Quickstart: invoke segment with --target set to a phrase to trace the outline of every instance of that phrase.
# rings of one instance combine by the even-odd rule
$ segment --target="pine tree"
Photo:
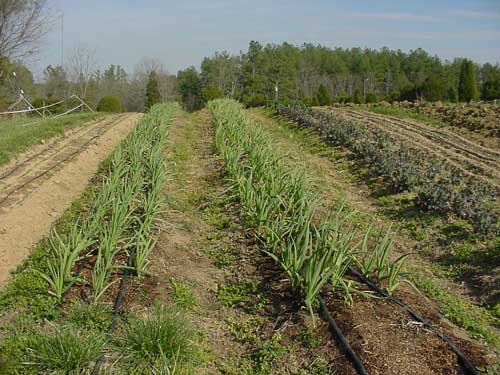
[[[320,106],[330,105],[332,103],[332,99],[326,87],[322,84],[318,87],[317,100]]]
[[[460,73],[458,90],[459,100],[462,102],[468,102],[477,98],[478,97],[478,93],[474,71],[474,67],[473,63],[469,60],[465,59],[461,65]]]
[[[363,99],[361,93],[362,92],[358,89],[357,88],[354,94],[353,100],[354,104],[361,104],[363,103]]]
[[[153,71],[151,71],[146,88],[146,92],[145,111],[147,111],[155,104],[159,103],[161,100],[160,92],[159,89],[159,85],[156,73]]]

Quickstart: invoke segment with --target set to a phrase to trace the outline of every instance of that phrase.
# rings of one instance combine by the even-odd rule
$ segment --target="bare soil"
[[[72,201],[82,194],[91,179],[97,171],[99,165],[134,127],[141,115],[137,114],[126,114],[102,120],[80,128],[52,141],[47,145],[38,146],[17,158],[2,169],[0,179],[0,286],[6,282],[12,270],[28,257],[34,245],[48,233],[52,225],[70,205]]]
[[[418,121],[400,118],[363,111],[335,108],[334,112],[346,118],[377,127],[390,133],[394,136],[441,159],[445,160],[459,168],[489,183],[493,186],[498,186],[500,179],[500,150],[485,147],[445,129],[431,126]]]

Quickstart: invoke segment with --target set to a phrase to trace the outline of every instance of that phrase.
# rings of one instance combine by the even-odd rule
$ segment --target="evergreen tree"
[[[317,94],[317,100],[320,106],[324,106],[329,105],[332,103],[332,99],[326,87],[322,84],[320,84]]]
[[[468,102],[477,98],[478,93],[474,71],[474,66],[471,60],[464,59],[461,66],[458,90],[459,100],[462,102]]]
[[[205,104],[212,100],[219,98],[223,96],[221,92],[218,87],[212,84],[209,84],[201,90],[201,96],[203,104]]]
[[[447,99],[449,102],[456,103],[458,100],[458,93],[456,88],[454,87],[450,87],[447,92]]]
[[[200,108],[201,100],[201,95],[202,83],[199,75],[195,67],[192,66],[188,68],[179,71],[177,77],[177,89],[182,98],[182,102],[184,107],[187,111],[194,111]]]
[[[151,71],[146,88],[146,95],[145,110],[148,111],[153,105],[158,103],[161,101],[161,97],[159,89],[159,85],[157,77],[155,71]]]
[[[363,100],[361,93],[359,89],[356,89],[355,94],[354,92],[353,102],[356,104],[362,104]]]
[[[482,92],[482,99],[487,100],[491,100],[500,99],[500,77],[488,77],[485,81],[483,85]]]

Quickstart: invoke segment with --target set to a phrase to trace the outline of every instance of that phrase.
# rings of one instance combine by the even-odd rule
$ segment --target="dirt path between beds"
[[[131,113],[97,122],[52,142],[51,146],[34,153],[29,151],[18,159],[17,164],[4,171],[0,177],[0,288],[8,280],[10,272],[25,259],[28,257],[34,245],[46,235],[56,220],[84,190],[92,177],[97,171],[100,162],[107,157],[133,128],[142,115]]]

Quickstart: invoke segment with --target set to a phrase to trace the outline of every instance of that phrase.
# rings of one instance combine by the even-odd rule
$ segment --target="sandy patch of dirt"
[[[0,287],[8,280],[9,274],[19,264],[28,257],[34,245],[47,235],[52,225],[82,192],[97,171],[100,161],[106,158],[133,128],[141,116],[140,114],[128,114],[110,122],[98,122],[90,128],[82,129],[59,141],[41,151],[36,151],[34,155],[39,154],[35,157],[25,155],[24,160],[30,159],[0,183]]]

